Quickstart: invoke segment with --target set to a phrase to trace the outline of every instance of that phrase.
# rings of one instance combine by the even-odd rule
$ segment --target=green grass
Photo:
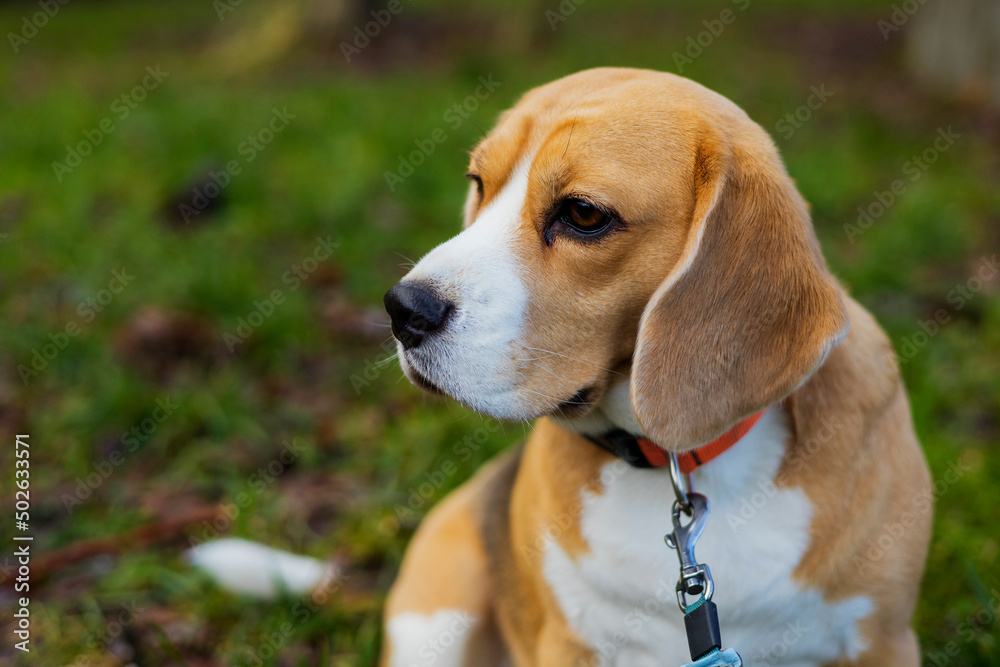
[[[396,365],[376,366],[389,331],[371,330],[383,292],[405,272],[403,265],[457,231],[467,151],[524,90],[578,69],[607,63],[677,71],[672,54],[730,3],[662,8],[639,1],[620,6],[589,0],[553,32],[543,13],[559,3],[491,3],[474,12],[455,2],[413,5],[349,66],[341,58],[337,39],[312,35],[285,53],[251,67],[230,67],[218,45],[264,16],[248,2],[219,23],[210,3],[70,3],[17,54],[0,61],[0,362],[1,431],[32,434],[32,519],[37,555],[52,552],[80,540],[119,535],[146,522],[247,494],[251,501],[222,531],[323,558],[339,553],[351,576],[322,610],[302,609],[299,599],[270,604],[236,599],[211,585],[182,563],[183,538],[159,546],[132,547],[64,569],[32,589],[35,650],[26,658],[10,651],[6,633],[0,655],[33,664],[101,664],[88,644],[106,634],[125,603],[141,610],[111,647],[150,665],[201,659],[226,664],[257,664],[248,650],[279,642],[281,661],[256,651],[264,664],[372,664],[378,649],[380,603],[419,516],[488,458],[524,436],[522,424],[496,429],[456,405],[427,399],[403,381]],[[916,622],[926,652],[958,642],[952,665],[998,665],[995,618],[962,633],[999,585],[997,416],[1000,412],[1000,301],[996,276],[957,306],[947,296],[997,250],[1000,203],[997,156],[978,114],[919,93],[900,66],[901,34],[884,45],[873,24],[892,10],[885,4],[824,2],[812,7],[791,0],[754,3],[683,73],[730,97],[775,135],[790,171],[809,202],[828,261],[850,291],[877,315],[901,351],[939,307],[951,317],[903,366],[916,424],[937,479],[957,460],[972,467],[937,500],[934,538]],[[962,135],[862,236],[850,242],[845,227],[948,125]],[[233,160],[241,169],[224,192],[225,206],[187,226],[167,223],[163,204],[200,174]],[[401,521],[393,509],[454,456],[453,445],[478,432],[483,442],[432,488],[426,505]],[[448,138],[392,192],[382,175],[438,127]],[[58,181],[51,165],[108,116],[116,126],[81,164]],[[776,124],[824,83],[835,95],[789,138],[780,137]],[[491,73],[502,85],[456,129],[442,115]],[[110,106],[157,64],[170,75],[124,118]],[[283,301],[231,355],[224,339],[276,289]],[[239,146],[267,123],[276,107],[296,116],[252,162]],[[18,370],[71,322],[80,331],[25,385]],[[339,246],[298,287],[282,278],[328,237]],[[78,505],[65,503],[98,464],[124,448],[122,462]],[[116,269],[135,276],[99,313],[77,308],[107,286]],[[253,476],[295,438],[303,452],[271,482]],[[153,416],[163,397],[178,406],[141,438],[124,435]],[[0,25],[16,30],[32,3],[0,9]],[[858,33],[872,51],[868,59],[843,58]],[[3,470],[13,469],[13,447],[2,448]],[[10,545],[11,527],[4,520],[0,540]],[[11,506],[5,478],[3,508]]]

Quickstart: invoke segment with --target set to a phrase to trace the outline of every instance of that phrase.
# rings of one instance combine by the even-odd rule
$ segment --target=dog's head
[[[669,74],[627,69],[597,69],[579,73],[528,92],[471,153],[464,231],[429,253],[385,296],[405,373],[417,386],[450,395],[472,409],[503,419],[524,420],[548,414],[569,418],[584,418],[616,384],[628,377],[631,409],[645,434],[666,449],[683,451],[715,438],[741,418],[787,396],[813,372],[849,326],[838,287],[826,269],[804,203],[784,169],[770,137],[731,102],[686,79]]]

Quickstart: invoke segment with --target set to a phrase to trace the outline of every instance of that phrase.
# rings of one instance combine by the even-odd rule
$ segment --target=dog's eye
[[[625,228],[624,223],[613,209],[575,197],[566,197],[559,202],[556,209],[548,218],[543,230],[543,237],[545,244],[551,246],[558,237],[566,237],[569,241],[584,242],[597,242],[612,232]]]
[[[576,199],[569,199],[564,206],[565,215],[563,220],[576,231],[586,234],[594,234],[600,232],[610,224],[612,218],[600,209],[584,201]]]

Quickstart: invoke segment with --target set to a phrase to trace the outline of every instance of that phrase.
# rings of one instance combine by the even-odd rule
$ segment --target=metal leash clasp
[[[680,576],[676,586],[677,602],[684,616],[684,624],[691,656],[694,661],[683,667],[742,667],[742,660],[733,648],[723,650],[718,610],[712,598],[715,589],[711,573],[707,564],[698,563],[695,554],[695,547],[707,524],[709,513],[709,504],[706,496],[693,492],[690,476],[682,474],[676,454],[670,453],[669,457],[671,478],[676,497],[672,514],[673,532],[665,536],[665,542],[669,547],[677,550],[680,562]],[[699,596],[691,604],[687,604],[687,596]],[[685,522],[684,515],[691,518]]]
[[[708,500],[704,495],[692,492],[690,478],[680,472],[676,455],[670,453],[670,471],[676,497],[672,511],[673,532],[665,536],[665,542],[671,548],[677,550],[680,562],[680,576],[676,588],[678,604],[682,612],[687,613],[688,607],[685,596],[703,596],[705,600],[711,600],[714,590],[714,585],[708,565],[698,563],[695,554],[695,546],[706,526],[709,514]],[[690,521],[683,523],[682,515],[690,516]]]

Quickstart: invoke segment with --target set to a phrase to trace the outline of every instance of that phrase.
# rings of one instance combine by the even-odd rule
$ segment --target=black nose
[[[429,287],[420,283],[407,281],[397,284],[384,295],[384,304],[391,320],[391,328],[394,335],[403,345],[405,349],[415,348],[421,343],[426,335],[440,329],[452,308],[452,304],[437,297]]]

